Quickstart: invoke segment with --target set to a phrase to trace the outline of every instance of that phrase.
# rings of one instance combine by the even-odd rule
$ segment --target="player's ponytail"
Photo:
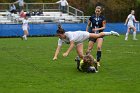
[[[65,30],[60,26],[62,25],[58,25],[57,35],[58,34],[64,34],[65,32]]]

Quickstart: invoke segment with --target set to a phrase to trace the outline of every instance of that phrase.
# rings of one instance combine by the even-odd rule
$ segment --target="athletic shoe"
[[[129,38],[125,37],[125,41],[129,40],[127,39]]]
[[[139,40],[135,38],[135,39],[132,40]]]
[[[98,66],[96,61],[95,66],[97,72],[98,70]]]
[[[100,63],[98,62],[97,61],[97,66],[100,67]]]
[[[80,63],[80,57],[78,55],[75,59],[76,63],[78,60]]]
[[[115,32],[116,31],[111,31],[111,34],[118,37],[120,36],[119,33]]]
[[[80,66],[80,59],[78,55],[75,59],[75,60],[77,63],[77,68],[80,72],[81,71]]]

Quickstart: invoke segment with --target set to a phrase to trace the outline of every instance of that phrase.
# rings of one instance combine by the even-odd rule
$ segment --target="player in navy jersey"
[[[106,22],[105,17],[101,15],[101,7],[99,6],[98,5],[95,9],[95,14],[90,17],[88,23],[86,30],[87,31],[91,33],[98,33],[96,34],[103,32],[103,30],[104,30],[106,26]],[[94,38],[89,38],[88,50],[87,51],[91,52],[91,50],[92,50],[95,43],[97,42],[97,50],[96,57],[98,66],[100,66],[101,53],[102,55],[101,50],[103,41],[103,37],[101,37],[96,39]]]

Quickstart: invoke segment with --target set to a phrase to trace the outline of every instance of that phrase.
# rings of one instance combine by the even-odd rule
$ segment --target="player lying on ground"
[[[64,53],[63,54],[64,57],[68,56],[68,55],[70,52],[74,47],[76,44],[76,50],[78,55],[82,60],[83,58],[83,41],[88,40],[88,38],[97,38],[105,36],[113,35],[115,36],[119,36],[119,35],[118,33],[114,31],[108,32],[102,32],[98,34],[91,33],[84,31],[78,31],[72,32],[68,31],[70,32],[65,32],[65,30],[60,27],[59,27],[57,31],[57,36],[59,37],[58,44],[53,60],[56,60],[61,48],[62,44],[65,43],[70,44],[70,45],[66,52]]]
[[[94,60],[94,57],[90,54],[85,55],[83,56],[83,60],[81,60],[81,62],[79,57],[76,57],[75,61],[77,62],[77,68],[79,71],[86,72],[90,73],[90,72],[94,73],[98,72],[97,62],[95,58]]]

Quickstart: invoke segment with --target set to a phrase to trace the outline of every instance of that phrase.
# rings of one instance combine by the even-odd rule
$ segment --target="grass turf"
[[[75,49],[70,53],[68,57],[65,58],[61,55],[68,49],[68,44],[63,46],[57,61],[52,61],[53,57],[57,43],[58,38],[54,37],[37,37],[29,38],[28,41],[23,41],[18,38],[0,38],[0,93],[140,93],[140,64],[140,40],[136,41],[131,40],[132,36],[131,35],[128,41],[124,41],[124,37],[123,35],[118,38],[114,37],[106,37],[103,44],[101,65],[99,73],[93,74],[77,72],[76,68],[76,64],[73,59],[76,57],[76,53]],[[88,42],[84,42],[84,51],[86,51],[87,46]],[[95,46],[92,54],[95,56],[96,52],[96,48]],[[138,35],[139,40],[140,39],[140,35]]]

